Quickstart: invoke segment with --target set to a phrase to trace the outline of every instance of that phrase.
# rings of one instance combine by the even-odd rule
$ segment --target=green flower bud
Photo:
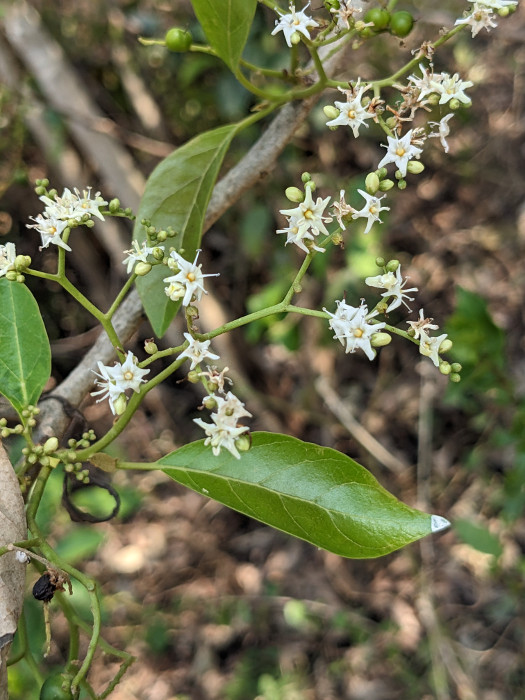
[[[199,311],[197,307],[193,305],[189,305],[186,309],[186,314],[187,318],[191,319],[195,319],[199,318]]]
[[[388,172],[388,171],[386,167],[383,167],[375,171],[377,173],[376,174],[380,180],[384,179],[387,176]]]
[[[155,247],[152,252],[153,257],[157,260],[159,261],[163,259],[164,255],[164,251],[159,247]]]
[[[20,274],[17,274],[16,278],[16,282],[20,283],[20,284],[24,283],[25,279],[24,275]]]
[[[412,160],[408,162],[407,167],[407,171],[412,174],[420,174],[425,168],[424,163],[423,165],[420,161],[414,160]]]
[[[453,342],[449,339],[447,338],[442,341],[438,351],[441,354],[449,351],[453,346]]]
[[[457,373],[461,372],[462,368],[462,365],[459,363],[455,362],[451,364],[451,366],[452,372]]]
[[[375,263],[378,267],[383,268],[386,264],[386,262],[384,258],[382,257],[377,257],[375,261]]]
[[[235,441],[235,446],[239,452],[246,452],[250,450],[252,443],[251,433],[246,433],[239,436]]]
[[[386,270],[389,272],[396,272],[400,264],[399,260],[395,259],[391,259],[386,265]]]
[[[326,117],[331,120],[336,118],[340,115],[340,111],[339,109],[332,105],[326,105],[323,109],[323,111]]]
[[[50,454],[54,452],[58,449],[59,445],[59,442],[57,438],[53,436],[48,439],[44,444],[43,449],[44,454]]]
[[[32,453],[27,456],[27,462],[30,464],[35,464],[38,460],[38,458],[36,454]]]
[[[449,102],[449,106],[451,110],[455,111],[459,109],[460,108],[462,103],[456,98],[452,98]]]
[[[50,465],[50,459],[48,456],[44,455],[45,456],[41,456],[39,460],[40,464],[45,467]]]
[[[402,179],[398,181],[398,189],[402,190],[406,189],[407,185],[406,181]]]
[[[10,430],[6,428],[2,428],[0,432],[1,437],[5,439],[5,438],[9,437],[10,433]]]
[[[109,203],[108,208],[110,212],[110,213],[114,214],[119,212],[121,208],[120,200],[117,198],[113,198]]]
[[[151,263],[139,261],[136,265],[134,269],[134,273],[139,276],[145,276],[151,271],[152,267]]]
[[[385,179],[380,182],[379,189],[382,192],[386,192],[393,188],[395,184],[391,179]]]
[[[290,202],[296,203],[300,203],[304,201],[305,196],[303,192],[299,188],[295,187],[288,187],[285,191],[285,195]]]
[[[385,122],[388,127],[392,129],[397,125],[397,121],[396,117],[392,116],[392,117],[387,118]]]
[[[164,242],[167,240],[168,236],[168,235],[167,231],[163,230],[157,233],[157,240],[160,242]]]
[[[75,451],[69,451],[66,456],[67,460],[71,462],[75,462],[77,456]]]
[[[214,410],[217,406],[217,402],[211,395],[204,400],[203,404],[205,408],[209,410]]]
[[[301,181],[305,184],[311,181],[312,179],[311,174],[308,172],[303,172],[301,176]]]
[[[8,270],[5,275],[6,279],[12,282],[16,281],[17,279],[18,273],[14,270]]]
[[[301,36],[299,32],[295,32],[291,35],[290,40],[291,44],[296,45],[298,45],[299,44],[301,40]]]
[[[35,193],[39,196],[40,196],[46,195],[46,188],[43,186],[39,186],[35,187]]]
[[[372,334],[370,341],[373,347],[382,347],[388,345],[392,340],[391,336],[387,333],[381,332]]]
[[[147,354],[152,355],[158,352],[158,347],[154,341],[152,340],[154,339],[148,339],[150,340],[146,340],[144,345],[144,349]]]
[[[436,106],[439,104],[440,96],[436,93],[430,93],[426,98],[426,99],[432,106]]]
[[[503,18],[507,17],[510,13],[510,9],[509,7],[505,7],[503,8],[499,8],[497,12],[498,15]]]
[[[119,416],[123,414],[126,408],[127,404],[127,399],[124,393],[122,393],[114,403],[115,414]]]
[[[365,186],[368,193],[372,195],[375,195],[380,186],[380,182],[379,178],[375,172],[367,174],[365,181]]]
[[[73,464],[69,463],[67,464],[66,464],[64,468],[67,473],[72,473],[74,470]]]
[[[456,373],[453,373],[449,375],[450,382],[451,381],[455,383],[459,383],[461,381],[461,377],[460,375]]]
[[[192,383],[196,384],[200,382],[200,372],[194,369],[188,372],[187,378],[190,383]]]
[[[314,180],[310,179],[305,184],[305,188],[308,186],[313,193],[316,189],[316,184]]]
[[[447,361],[443,361],[439,363],[439,370],[443,375],[447,375],[451,374],[451,365]]]

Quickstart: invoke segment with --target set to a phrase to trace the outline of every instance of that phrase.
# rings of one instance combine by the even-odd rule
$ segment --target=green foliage
[[[225,451],[215,457],[202,441],[191,443],[161,459],[158,463],[172,479],[229,507],[329,551],[349,558],[369,558],[382,556],[431,533],[431,517],[403,504],[385,490],[368,471],[348,457],[332,449],[303,442],[290,436],[260,432],[252,434],[253,447],[238,460]]]
[[[194,11],[205,32],[207,39],[218,55],[229,67],[234,73],[237,67],[249,33],[257,5],[257,0],[192,0]]]
[[[192,260],[200,243],[207,205],[223,159],[233,137],[239,128],[240,124],[231,124],[199,135],[172,153],[157,166],[149,178],[137,217],[134,238],[140,241],[145,240],[145,234],[141,223],[142,219],[148,219],[159,229],[171,226],[181,234],[182,238],[175,239],[177,248],[184,248],[184,258]],[[148,318],[156,335],[160,337],[164,334],[180,306],[165,295],[163,279],[171,274],[163,264],[153,268],[147,276],[137,280],[137,287]]]
[[[36,300],[25,285],[3,279],[0,282],[0,391],[11,403],[20,415],[26,406],[36,404],[50,375],[51,367],[51,358],[49,342]]]
[[[491,554],[498,558],[502,553],[503,549],[498,537],[493,534],[485,527],[473,523],[467,520],[460,519],[454,522],[454,529],[460,538],[467,544],[479,551],[487,554]]]

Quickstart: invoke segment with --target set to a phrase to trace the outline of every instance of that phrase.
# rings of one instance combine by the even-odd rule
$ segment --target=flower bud
[[[285,195],[288,200],[294,203],[300,203],[304,201],[305,194],[297,187],[288,187],[285,191]]]
[[[344,239],[342,233],[338,232],[340,233],[334,233],[332,236],[332,243],[337,246],[339,246],[343,244]]]
[[[382,257],[377,257],[375,261],[375,263],[378,267],[383,268],[386,264],[386,262],[384,258]]]
[[[396,272],[400,264],[399,260],[395,259],[391,259],[386,265],[386,270],[389,272]]]
[[[190,383],[192,383],[196,384],[200,382],[201,373],[195,369],[188,372],[187,378]]]
[[[393,188],[395,184],[391,179],[385,179],[380,182],[379,189],[382,192],[386,192]]]
[[[439,370],[443,375],[447,375],[451,374],[451,365],[447,361],[443,361],[439,363]]]
[[[17,271],[22,271],[28,267],[26,263],[27,259],[29,258],[29,265],[32,259],[28,256],[22,255],[17,255],[14,262],[14,266]]]
[[[387,333],[381,332],[372,334],[370,341],[373,347],[382,347],[388,345],[392,340],[391,336]]]
[[[454,111],[458,110],[461,106],[461,103],[457,98],[453,98],[449,101],[449,105],[450,109]]]
[[[123,414],[126,409],[127,403],[127,398],[123,392],[120,395],[114,403],[115,414],[119,416]]]
[[[385,122],[388,127],[392,129],[396,127],[397,123],[397,121],[396,117],[392,116],[392,117],[387,118]]]
[[[380,186],[380,182],[379,178],[375,172],[367,174],[365,181],[365,186],[368,193],[372,195],[375,195]]]
[[[326,117],[331,120],[336,118],[340,115],[340,111],[339,109],[332,105],[326,105],[323,109],[323,111]]]
[[[440,98],[440,96],[436,93],[430,93],[426,98],[426,99],[430,104],[434,106],[438,105]]]
[[[408,162],[407,167],[407,171],[412,174],[420,174],[425,168],[424,163],[423,165],[420,161],[414,160],[412,160]]]
[[[167,240],[168,236],[168,235],[167,231],[163,230],[162,230],[157,233],[157,240],[160,242],[164,242]]]
[[[209,396],[204,399],[203,404],[204,407],[209,410],[213,410],[217,407],[217,403],[214,397],[210,396]]]
[[[152,355],[158,352],[158,347],[152,338],[145,341],[144,348],[145,351],[148,355]]]
[[[309,183],[312,179],[311,174],[308,172],[303,172],[301,176],[301,180],[305,185],[308,181]]]
[[[121,208],[120,200],[117,198],[115,198],[110,201],[108,206],[110,213],[114,214],[119,212]]]
[[[151,263],[139,261],[136,265],[134,269],[134,273],[138,276],[145,276],[151,271],[152,267]]]
[[[299,32],[297,32],[297,31],[293,33],[290,38],[290,41],[292,45],[297,45],[299,44],[301,40],[301,36]]]
[[[250,433],[246,433],[239,436],[235,441],[235,446],[239,452],[247,452],[251,448],[252,442],[251,435]]]
[[[406,180],[402,179],[398,181],[398,189],[402,190],[406,189],[407,185]]]
[[[152,252],[153,257],[157,260],[159,261],[163,259],[164,255],[164,251],[159,247],[155,247]]]
[[[388,172],[386,167],[383,167],[375,171],[377,176],[381,180],[385,178],[387,176]]]
[[[25,279],[24,275],[20,274],[17,274],[16,279],[17,282],[20,283],[24,283]]]
[[[451,381],[455,383],[459,383],[461,381],[461,377],[460,375],[456,373],[453,373],[449,375],[450,382]]]
[[[507,17],[510,13],[510,8],[508,7],[501,7],[503,8],[499,8],[497,12],[498,15],[503,18]]]
[[[193,305],[189,305],[186,309],[186,317],[190,319],[195,319],[199,318],[199,311],[197,307]]]
[[[5,275],[6,279],[13,282],[17,280],[18,273],[14,270],[8,270]]]
[[[41,456],[39,460],[40,464],[45,467],[49,466],[50,462],[50,458],[48,456],[44,455],[45,456]]]
[[[462,365],[459,363],[455,362],[451,364],[451,366],[452,372],[457,373],[461,372],[462,368]]]
[[[55,452],[58,448],[59,446],[59,442],[57,438],[53,436],[48,439],[44,444],[43,449],[44,454],[49,454]]]
[[[453,342],[449,339],[447,338],[442,341],[438,351],[441,354],[449,351],[453,346]]]

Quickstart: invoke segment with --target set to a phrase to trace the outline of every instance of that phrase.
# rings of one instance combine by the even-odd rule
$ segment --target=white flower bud
[[[374,195],[378,190],[380,186],[380,181],[378,175],[374,172],[368,174],[365,180],[365,184],[366,190],[369,194]]]
[[[296,187],[288,187],[285,191],[285,195],[289,201],[296,203],[303,203],[305,196],[303,191]]]

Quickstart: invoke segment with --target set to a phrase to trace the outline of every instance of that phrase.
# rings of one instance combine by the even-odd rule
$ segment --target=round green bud
[[[38,458],[36,454],[32,453],[27,456],[27,462],[30,464],[35,464],[38,460]]]
[[[9,437],[11,431],[10,430],[6,428],[2,428],[0,431],[0,433],[1,437],[5,439],[5,438]]]
[[[420,174],[425,168],[424,164],[419,161],[415,160],[412,160],[408,162],[407,167],[407,171],[412,174]]]
[[[386,192],[393,188],[395,184],[396,183],[392,180],[388,179],[385,179],[380,182],[379,189],[382,192]]]
[[[372,29],[374,28],[364,26],[364,22],[359,21],[355,23],[355,27],[357,30],[361,38],[370,38],[376,35],[376,32]],[[358,29],[358,25],[361,25],[362,29]]]
[[[76,452],[74,451],[68,451],[66,457],[69,462],[75,462],[77,457]]]
[[[461,372],[462,368],[462,365],[459,363],[455,362],[451,364],[451,366],[452,372],[457,373]]]
[[[381,332],[373,333],[370,340],[372,347],[382,347],[388,345],[392,340],[391,336],[387,333]]]
[[[17,255],[15,259],[14,264],[15,268],[19,271],[23,270],[27,267],[26,260],[29,256],[21,255]],[[29,260],[31,260],[30,257]]]
[[[176,27],[175,27],[168,30],[165,36],[165,44],[168,49],[173,52],[183,53],[188,51],[190,49],[192,42],[192,36],[189,31]]]
[[[53,436],[48,439],[44,444],[43,448],[44,454],[50,454],[54,452],[58,449],[59,445],[59,443],[58,438]]]
[[[201,373],[195,369],[188,372],[187,378],[190,383],[192,383],[196,384],[200,382]]]
[[[402,179],[398,181],[398,189],[402,190],[406,189],[407,185],[406,181]]]
[[[32,417],[27,420],[27,425],[30,427],[34,427],[36,426],[36,422],[35,418]]]
[[[397,121],[396,117],[392,116],[392,117],[387,118],[385,122],[386,124],[389,128],[393,128],[397,125]]]
[[[301,175],[301,181],[305,184],[311,181],[312,179],[312,177],[310,173],[305,171]]]
[[[213,410],[217,407],[217,403],[215,399],[211,396],[207,396],[203,403],[203,404],[205,408],[209,410]]]
[[[250,433],[246,433],[239,436],[235,441],[235,446],[239,452],[247,452],[251,448],[252,442]]]
[[[378,267],[382,268],[385,267],[386,263],[385,259],[382,257],[377,257],[375,261],[375,263]]]
[[[159,247],[155,247],[152,252],[153,257],[157,260],[159,261],[163,259],[164,255],[164,253],[163,249]]]
[[[499,8],[497,12],[498,15],[503,18],[507,17],[510,13],[510,8],[508,7],[502,7],[504,8]]]
[[[64,468],[67,473],[71,473],[74,471],[74,467],[73,464],[69,463],[67,463]]]
[[[5,276],[7,280],[13,282],[17,280],[18,273],[14,270],[10,270],[6,272]]]
[[[380,8],[372,8],[366,12],[363,19],[366,24],[372,22],[374,26],[373,29],[376,31],[381,31],[386,29],[390,21],[390,16],[389,12],[384,9]]]
[[[430,105],[437,106],[439,103],[440,97],[441,96],[436,93],[430,93],[426,98]]]
[[[39,186],[35,187],[35,192],[38,196],[42,196],[46,195],[46,188],[42,186]]]
[[[199,318],[199,311],[197,307],[193,305],[189,305],[186,309],[186,314],[187,318],[194,319],[195,319]]]
[[[168,235],[167,231],[163,230],[157,233],[157,240],[160,242],[164,242],[167,240],[168,236]]]
[[[285,195],[288,200],[294,203],[300,203],[304,201],[305,196],[303,192],[299,188],[295,187],[288,187],[285,191]]]
[[[462,103],[456,98],[452,98],[448,103],[451,110],[455,111],[459,109],[462,105]]]
[[[315,191],[317,186],[316,185],[315,181],[312,179],[311,179],[304,183],[305,185],[305,189],[306,187],[310,188],[311,192],[313,192]]]
[[[461,381],[461,377],[459,374],[455,373],[451,373],[449,376],[450,381],[455,382],[453,383],[458,383]]]
[[[406,37],[411,31],[414,25],[414,18],[408,11],[397,11],[392,14],[390,21],[390,32],[395,36],[402,38]]]
[[[443,361],[439,363],[439,370],[443,375],[447,375],[451,374],[451,365],[447,361]]]
[[[25,279],[24,275],[20,274],[17,274],[16,279],[17,282],[20,283],[24,283]]]
[[[450,351],[453,346],[453,342],[449,339],[447,338],[445,339],[444,339],[440,345],[438,352],[441,354]]]
[[[379,178],[375,172],[372,172],[367,175],[365,180],[365,184],[366,190],[370,195],[375,195],[379,188],[380,182]]]
[[[151,339],[150,339],[145,342],[144,349],[147,354],[152,355],[158,352],[158,347],[155,342]]]
[[[386,270],[389,272],[396,272],[400,264],[399,260],[395,259],[391,259],[386,265]]]
[[[122,393],[117,399],[114,403],[115,414],[119,416],[123,414],[126,409],[127,403],[127,399],[124,393]]]
[[[58,673],[50,676],[46,679],[40,690],[39,700],[73,700],[73,696],[70,689],[70,686],[62,674]]]
[[[45,467],[49,466],[50,462],[50,458],[46,455],[44,455],[40,457],[39,461],[41,465]]]
[[[340,111],[339,109],[332,105],[326,105],[323,109],[323,111],[326,117],[331,120],[336,118],[340,115]]]
[[[387,176],[388,172],[388,171],[386,167],[382,167],[374,172],[376,172],[376,174],[380,180],[384,179]]]
[[[117,198],[115,198],[110,201],[108,206],[110,213],[114,214],[119,212],[121,208],[120,200]]]
[[[301,39],[301,34],[297,31],[293,33],[290,38],[290,41],[292,45],[297,45],[300,43]]]
[[[145,276],[151,271],[152,267],[151,263],[139,261],[136,265],[134,269],[134,273],[138,276]]]

